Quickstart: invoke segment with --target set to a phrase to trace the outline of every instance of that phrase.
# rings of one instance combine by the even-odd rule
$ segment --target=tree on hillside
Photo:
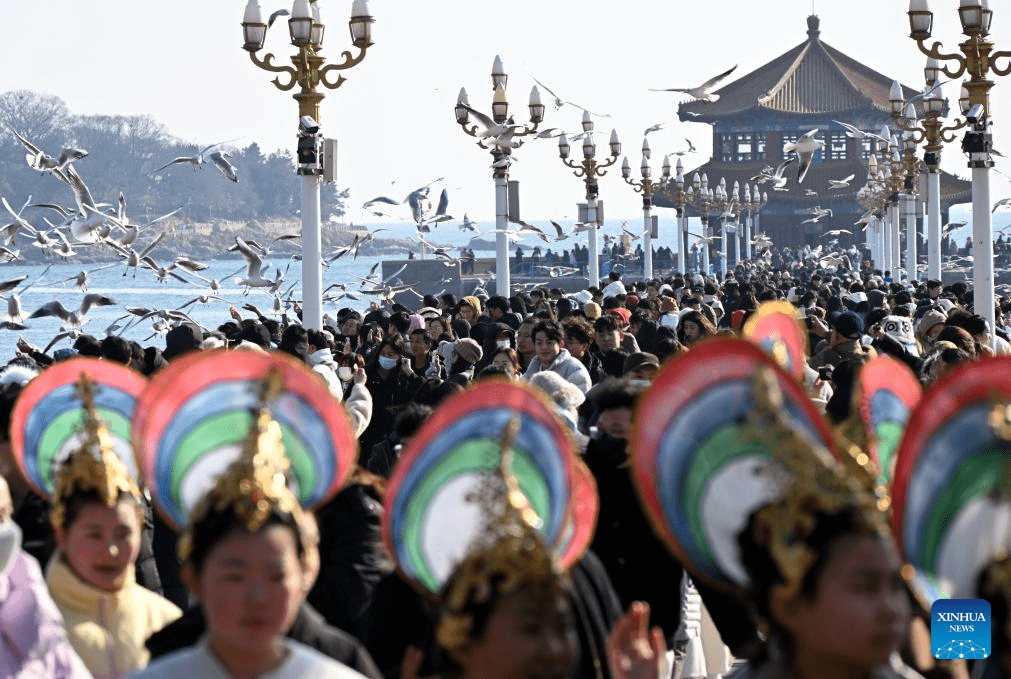
[[[15,90],[0,94],[0,129],[7,138],[13,139],[13,133],[17,132],[41,147],[44,144],[51,143],[61,148],[75,145],[73,140],[66,138],[71,115],[65,103],[58,97],[25,90]],[[53,155],[58,155],[60,149],[44,150]]]
[[[300,206],[300,187],[292,154],[284,150],[266,155],[255,142],[243,148],[222,145],[237,169],[238,183],[231,182],[208,162],[196,170],[188,161],[161,167],[177,158],[189,158],[207,145],[184,142],[170,135],[164,126],[148,115],[72,115],[59,97],[21,90],[0,94],[0,193],[15,205],[32,196],[34,202],[52,202],[77,210],[71,190],[54,176],[33,171],[25,161],[25,148],[13,137],[16,130],[47,153],[56,157],[65,146],[79,146],[89,153],[75,165],[97,202],[115,205],[121,192],[126,198],[130,218],[139,223],[183,207],[179,217],[193,221],[230,220],[261,220],[296,217]],[[323,186],[322,218],[342,214],[348,192],[332,186]],[[29,219],[54,218],[50,211],[30,211]]]

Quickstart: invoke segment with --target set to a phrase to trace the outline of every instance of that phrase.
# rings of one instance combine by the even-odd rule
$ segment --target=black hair
[[[422,337],[422,341],[431,346],[433,342],[432,338],[427,334],[427,328],[417,328],[409,333],[409,337],[412,338],[416,335],[420,335]]]
[[[605,333],[615,331],[620,331],[619,321],[615,315],[611,314],[603,314],[594,321],[593,326],[595,332],[600,333]]]
[[[324,348],[330,348],[330,343],[322,330],[312,328],[306,329],[306,338],[307,342],[318,350]]]
[[[411,323],[409,314],[399,311],[390,316],[389,324],[398,330],[402,334],[407,332],[410,328]]]
[[[200,574],[208,556],[214,547],[233,533],[249,532],[241,518],[236,515],[230,506],[220,510],[212,508],[192,525],[188,531],[191,538],[190,549],[185,561],[192,566],[196,574]],[[259,530],[275,525],[280,525],[290,528],[294,535],[297,554],[300,560],[304,558],[306,551],[302,533],[293,515],[275,506]]]
[[[68,496],[62,500],[63,512],[61,529],[66,530],[78,517],[85,507],[94,504],[108,506],[104,498],[97,490],[88,489],[86,490],[75,490]],[[123,491],[118,491],[116,504],[125,500],[142,512],[141,500],[130,493]]]
[[[608,410],[624,408],[633,409],[637,400],[643,389],[642,385],[634,384],[629,379],[610,377],[604,380],[595,388],[593,397],[597,410],[601,412]]]
[[[559,321],[549,320],[542,320],[533,327],[531,334],[531,339],[536,342],[537,333],[542,333],[550,340],[560,342],[564,341],[565,333],[563,326]]]
[[[409,438],[414,435],[431,415],[433,411],[431,407],[423,404],[411,401],[403,406],[394,418],[393,431],[397,440],[401,442]]]
[[[490,297],[484,305],[486,309],[498,309],[505,313],[510,312],[510,301],[503,296],[496,295],[491,297]]]

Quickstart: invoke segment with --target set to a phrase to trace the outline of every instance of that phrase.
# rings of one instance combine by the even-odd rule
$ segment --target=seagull
[[[833,217],[832,209],[826,208],[824,209],[819,206],[815,206],[807,210],[806,212],[815,216],[801,222],[801,224],[808,223],[816,223],[825,217]]]
[[[842,179],[837,180],[833,179],[828,180],[829,189],[831,190],[844,188],[849,187],[850,183],[854,178],[856,174],[851,174],[846,177]]]
[[[537,79],[531,76],[538,85],[549,93],[554,98],[555,110],[560,109],[563,105],[568,104],[594,116],[601,117],[612,117],[608,114],[603,114],[595,113],[571,101],[564,100],[548,87]]]
[[[218,151],[214,151],[208,156],[209,160],[226,178],[235,183],[238,183],[237,168],[228,160],[232,157],[229,154]]]
[[[557,222],[553,220],[549,219],[549,223],[553,226],[556,231],[556,242],[558,241],[565,240],[568,236],[564,231],[562,226]]]
[[[773,246],[773,241],[765,232],[756,234],[754,239],[752,241],[752,245],[760,249],[766,249]]]
[[[0,282],[0,293],[4,293],[14,289],[22,282],[28,278],[28,275],[23,275]]]
[[[794,152],[799,159],[800,164],[798,168],[798,184],[803,182],[815,153],[818,149],[823,147],[825,143],[823,140],[815,139],[815,135],[819,130],[819,128],[815,128],[803,134],[796,142],[788,142],[784,147],[784,153]]]
[[[176,308],[177,312],[195,304],[207,304],[212,300],[224,302],[230,305],[234,306],[234,303],[219,296],[214,294],[204,294],[188,301]]]
[[[138,252],[131,246],[123,246],[113,241],[108,241],[108,244],[122,256],[126,259],[126,268],[122,275],[126,276],[130,269],[134,268],[134,278],[136,278],[137,269],[144,258],[148,257],[151,252],[161,241],[165,237],[165,232],[161,231],[142,251]]]
[[[54,159],[19,133],[14,132],[16,138],[30,152],[25,156],[30,168],[44,172],[50,172],[60,176],[69,164],[83,158],[88,155],[88,151],[77,148],[64,148],[58,159]]]
[[[475,226],[475,222],[471,221],[467,213],[465,213],[462,222],[459,227],[461,231],[469,231],[476,232],[478,228]]]
[[[15,221],[0,228],[7,245],[12,245],[16,241],[17,233],[20,228],[27,228],[30,232],[34,230],[28,222],[21,216],[23,211],[31,204],[31,195],[21,209],[15,212],[10,205],[5,197],[0,196],[0,201],[12,216]]]
[[[279,236],[270,241],[266,246],[262,246],[257,242],[249,238],[245,242],[259,254],[261,258],[265,258],[274,253],[273,246],[280,241],[298,240],[302,235],[298,233],[290,233]],[[232,252],[238,251],[238,247],[235,244],[227,249]],[[206,265],[201,265],[204,267],[199,270],[207,269]]]
[[[992,210],[992,214],[999,208],[1006,206],[1011,205],[1011,197],[1007,197],[999,200],[994,204]]]
[[[843,234],[852,234],[851,230],[843,229],[834,229],[826,232],[822,234],[822,237],[831,236],[835,236]]]
[[[767,168],[759,175],[751,179],[759,184],[771,182],[773,190],[786,190],[785,186],[788,180],[784,173],[787,166],[794,162],[795,158],[791,157],[783,161],[773,170],[766,172]]]
[[[851,138],[860,139],[869,138],[874,140],[881,141],[887,144],[891,141],[877,134],[863,131],[853,125],[839,121],[834,120],[833,121],[846,129],[846,135]]]
[[[806,197],[810,197],[819,196],[818,192],[812,189],[805,189],[804,194]]]
[[[713,92],[716,86],[736,69],[737,65],[724,72],[708,80],[699,86],[690,88],[672,88],[660,89],[650,88],[650,91],[663,91],[680,92],[688,94],[695,99],[710,103],[719,100],[720,96]]]
[[[268,19],[267,26],[269,29],[279,16],[289,16],[290,12],[286,9],[281,9],[273,12]]]
[[[67,182],[73,191],[78,211],[68,223],[70,234],[77,243],[91,243],[101,239],[108,234],[107,215],[100,210],[87,186],[73,166],[68,166],[64,173]]]
[[[644,137],[648,136],[652,132],[658,131],[662,129],[666,126],[666,123],[661,122],[650,126],[650,127],[646,128],[643,134]]]
[[[83,270],[74,276],[69,277],[58,282],[65,282],[74,281],[74,289],[78,291],[86,291],[88,279],[92,273],[115,266],[115,263],[111,263],[88,271]]]
[[[65,324],[63,329],[78,328],[84,325],[88,313],[94,306],[106,306],[118,304],[114,300],[103,295],[91,293],[85,295],[79,308],[74,311],[67,310],[57,299],[44,305],[31,314],[28,318],[37,318],[51,316],[58,316]]]
[[[198,169],[202,169],[202,165],[211,160],[211,152],[228,141],[222,141],[205,147],[199,150],[196,154],[189,156],[180,156],[162,166],[155,170],[153,174],[156,174],[172,165],[180,163],[190,163],[194,170]]]
[[[235,236],[235,242],[238,250],[247,260],[246,278],[236,278],[236,283],[248,288],[253,287],[269,287],[274,286],[277,281],[280,280],[281,272],[277,270],[277,279],[274,280],[265,278],[261,275],[270,266],[263,264],[262,260],[258,253],[254,250],[239,236]]]
[[[693,236],[701,242],[708,244],[715,240],[721,240],[722,236],[715,235],[709,236],[705,236],[697,234],[692,232],[687,232]]]
[[[510,150],[518,147],[520,143],[512,139],[515,132],[519,130],[524,126],[508,123],[498,124],[491,118],[465,104],[460,105],[475,117],[484,128],[475,134],[482,140],[491,140],[490,142],[497,150]]]
[[[957,229],[966,225],[967,223],[965,220],[960,222],[950,222],[942,227],[942,236],[952,232]]]

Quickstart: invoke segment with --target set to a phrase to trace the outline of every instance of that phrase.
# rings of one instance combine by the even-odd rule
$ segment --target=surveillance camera
[[[304,134],[313,135],[317,134],[319,131],[319,125],[310,115],[302,115],[299,120],[300,131]]]
[[[967,121],[973,124],[978,124],[984,116],[984,107],[980,104],[974,104],[966,113]]]

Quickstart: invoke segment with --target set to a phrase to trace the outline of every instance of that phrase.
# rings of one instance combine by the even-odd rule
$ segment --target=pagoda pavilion
[[[862,244],[865,238],[855,223],[865,211],[855,199],[867,176],[867,160],[874,151],[872,138],[851,138],[837,121],[845,122],[865,131],[877,133],[886,125],[894,130],[889,94],[893,79],[869,68],[821,41],[818,17],[810,15],[806,40],[777,58],[718,90],[718,101],[691,100],[678,107],[679,120],[709,123],[713,128],[713,156],[705,165],[685,171],[686,186],[696,172],[707,176],[711,188],[725,177],[727,186],[751,184],[766,166],[776,167],[784,158],[783,146],[816,127],[824,146],[816,153],[803,183],[798,183],[796,161],[783,173],[790,178],[782,190],[773,190],[768,182],[759,188],[768,195],[768,202],[760,211],[760,228],[777,246],[827,243],[825,231],[844,228],[854,233],[839,235],[841,245]],[[952,205],[971,201],[971,183],[944,172],[941,178],[941,207],[943,223]],[[654,196],[656,207],[675,207],[675,190],[672,182]],[[832,210],[833,217],[805,223],[815,206]],[[846,188],[829,190],[829,180],[840,180],[852,174],[854,178]],[[919,91],[903,86],[903,97],[907,101]],[[688,207],[689,216],[698,215]]]

